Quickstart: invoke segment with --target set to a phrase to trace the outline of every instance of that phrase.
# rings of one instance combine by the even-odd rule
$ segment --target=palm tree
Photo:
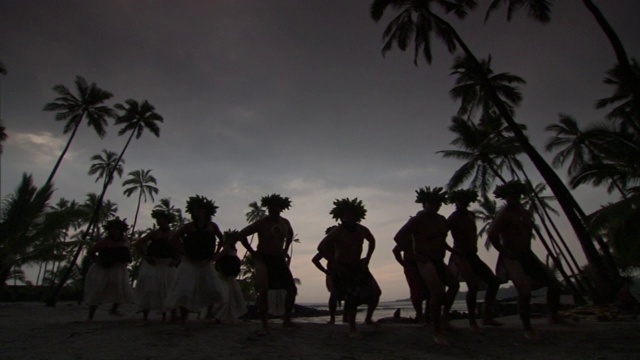
[[[102,154],[96,154],[92,156],[90,160],[95,162],[91,164],[88,175],[97,175],[95,182],[103,178],[103,187],[112,184],[107,182],[108,177],[109,179],[109,175],[115,168],[115,173],[121,178],[123,171],[123,166],[126,161],[122,158],[116,167],[116,161],[118,154],[112,151],[106,149],[102,149]],[[111,177],[111,183],[113,180]]]
[[[614,93],[609,97],[601,99],[596,102],[596,108],[601,109],[610,106],[615,106],[608,114],[608,119],[619,121],[624,130],[632,130],[638,136],[640,136],[640,100],[634,92],[634,87],[638,86],[636,83],[640,77],[640,66],[637,61],[631,59],[630,67],[635,77],[631,77],[627,75],[619,63],[612,69],[607,72],[607,76],[604,81],[605,84],[614,86]]]
[[[497,161],[498,155],[506,150],[502,148],[501,144],[495,141],[491,133],[460,117],[452,117],[452,123],[449,127],[450,131],[458,136],[450,143],[457,146],[460,150],[449,150],[437,151],[436,153],[442,154],[445,158],[454,158],[466,161],[453,175],[447,185],[447,189],[454,189],[459,187],[471,176],[470,185],[471,187],[479,190],[481,194],[487,194],[496,177],[500,178],[501,182],[507,182],[502,176],[500,170],[503,164]]]
[[[263,218],[267,215],[266,210],[259,205],[258,202],[254,201],[249,204],[250,210],[245,215],[247,223],[251,224],[252,223],[258,220]]]
[[[593,145],[593,140],[599,139],[600,135],[593,136],[593,131],[585,133],[579,127],[575,118],[561,113],[559,123],[550,125],[545,128],[546,131],[556,134],[548,139],[545,146],[546,151],[559,150],[554,157],[552,165],[557,168],[565,164],[570,159],[569,165],[567,171],[570,176],[575,174],[582,168],[588,164],[593,163],[599,164],[603,162],[602,156],[596,150],[597,143]],[[608,191],[611,192],[614,187],[625,197],[624,189],[614,178],[610,178],[609,181]]]
[[[128,197],[137,192],[138,194],[138,199],[137,206],[131,233],[133,235],[136,227],[141,201],[147,202],[147,196],[154,202],[154,194],[158,194],[159,189],[153,185],[157,185],[157,180],[149,173],[153,170],[146,170],[142,169],[133,171],[128,174],[129,178],[123,182],[122,186],[126,187],[123,193]]]
[[[154,206],[154,209],[158,209],[162,211],[174,215],[176,222],[172,225],[175,227],[180,227],[185,223],[185,219],[183,217],[181,209],[177,208],[171,204],[171,198],[169,197],[159,199],[158,205]]]
[[[583,3],[595,19],[607,37],[613,48],[617,60],[617,64],[614,73],[610,73],[612,79],[624,80],[619,83],[624,85],[624,92],[628,95],[620,96],[621,92],[617,91],[611,99],[610,103],[621,101],[625,101],[630,111],[626,116],[632,115],[635,120],[627,124],[632,127],[637,134],[640,135],[640,73],[638,65],[635,61],[631,62],[622,43],[617,35],[597,6],[590,0],[583,0]],[[598,103],[598,106],[606,106],[606,103]]]
[[[467,115],[467,119],[471,119],[476,109],[481,109],[484,111],[495,111],[491,98],[488,96],[486,86],[482,86],[482,79],[486,78],[506,107],[512,116],[514,113],[514,107],[519,105],[522,100],[522,95],[518,87],[513,85],[522,84],[526,84],[525,80],[518,76],[507,73],[494,74],[491,65],[491,56],[489,55],[487,60],[480,59],[480,68],[477,68],[469,58],[460,56],[455,59],[451,75],[457,75],[455,87],[451,89],[449,93],[454,100],[461,100],[461,104],[458,112],[458,116],[463,116]]]
[[[400,14],[391,21],[384,32],[385,43],[382,50],[383,54],[390,50],[395,42],[401,50],[406,50],[412,38],[415,49],[414,62],[415,64],[421,51],[429,64],[432,60],[431,51],[431,34],[435,33],[445,44],[450,52],[454,52],[459,46],[471,63],[478,69],[482,68],[479,61],[452,26],[433,11],[432,5],[438,5],[448,13],[452,13],[461,20],[467,15],[467,11],[475,8],[477,4],[472,0],[463,0],[455,2],[440,0],[374,0],[371,7],[371,15],[374,21],[379,21],[388,7],[400,9]],[[598,283],[603,285],[599,289],[602,293],[598,301],[609,301],[613,292],[608,289],[612,283],[608,281],[609,275],[601,257],[593,243],[591,236],[575,209],[577,203],[561,179],[533,146],[510,114],[508,109],[487,77],[480,74],[481,85],[498,113],[510,128],[513,135],[556,197],[579,240],[587,259],[593,266],[598,278]],[[551,5],[546,1],[511,1],[528,7],[530,14],[536,14],[535,18],[543,22],[548,20]]]
[[[110,219],[115,218],[118,211],[118,207],[116,203],[114,203],[109,200],[105,200],[100,208],[100,211],[91,230],[92,231],[91,242],[95,241],[96,239],[100,238],[100,226]],[[83,223],[87,224],[92,221],[93,211],[96,209],[99,196],[94,193],[88,193],[83,204],[79,205],[83,213]]]
[[[53,91],[57,93],[58,97],[52,102],[45,105],[44,111],[57,111],[55,119],[59,121],[66,121],[63,133],[72,132],[63,151],[59,157],[45,184],[51,183],[55,175],[62,160],[66,154],[73,140],[80,125],[86,118],[88,125],[94,129],[101,139],[106,133],[107,119],[116,116],[112,108],[102,104],[114,96],[109,92],[101,89],[94,83],[88,84],[86,80],[81,76],[77,76],[75,82],[77,95],[74,95],[68,88],[63,85],[57,85],[53,87]]]
[[[4,284],[12,268],[20,266],[34,259],[31,251],[38,243],[49,239],[48,235],[52,232],[51,224],[44,219],[53,190],[50,184],[38,189],[33,185],[33,179],[31,175],[23,174],[21,182],[13,194],[9,194],[2,202],[2,209],[0,215],[0,287]]]
[[[125,100],[126,105],[116,104],[115,108],[123,112],[116,117],[115,125],[125,125],[119,130],[118,135],[123,135],[130,131],[131,133],[124,147],[115,163],[117,168],[125,153],[134,135],[139,139],[146,129],[159,138],[160,130],[157,122],[163,122],[163,118],[155,112],[155,108],[146,100],[140,103],[133,99]],[[71,263],[71,265],[62,277],[52,296],[46,301],[48,306],[55,306],[55,304],[64,284],[71,274],[73,267],[79,257],[82,250],[82,244],[77,248]],[[82,236],[82,240],[86,239],[94,222],[96,221],[101,208],[104,196],[115,172],[115,167],[109,175],[105,185],[102,190],[97,202],[90,221]]]

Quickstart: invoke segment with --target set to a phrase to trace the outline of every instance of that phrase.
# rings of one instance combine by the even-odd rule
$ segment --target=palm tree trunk
[[[139,194],[136,212],[134,218],[134,222],[132,226],[131,235],[132,240],[133,238],[137,222],[137,218],[139,213],[139,209],[141,204],[142,193],[143,189],[139,189]]]
[[[60,165],[62,160],[66,154],[69,148],[71,143],[75,136],[84,116],[85,115],[82,115],[79,120],[76,124],[69,138],[63,151],[57,160],[50,174],[45,183],[45,185],[47,185],[51,183]]]
[[[592,241],[591,237],[584,224],[578,216],[574,208],[575,200],[562,181],[531,144],[497,94],[493,86],[485,75],[481,80],[488,91],[494,105],[531,161],[554,194],[580,242],[582,248],[588,261],[592,265],[596,277],[597,287],[596,292],[592,294],[595,303],[610,303],[617,292],[613,283],[609,277],[603,261]],[[462,49],[469,59],[480,69],[480,63],[452,26],[442,19],[434,15],[438,20],[447,25],[456,42]]]
[[[133,130],[117,160],[113,169],[109,173],[109,179],[103,187],[100,197],[99,197],[91,218],[87,227],[83,233],[79,244],[66,270],[51,296],[45,300],[46,305],[49,306],[55,307],[58,298],[65,284],[69,278],[78,259],[82,251],[84,242],[91,231],[92,228],[98,219],[99,214],[102,207],[102,203],[110,181],[113,177],[115,172],[135,133]]]
[[[595,19],[607,37],[614,51],[618,63],[625,77],[634,80],[630,82],[633,86],[632,91],[636,99],[640,99],[640,80],[636,75],[632,68],[626,51],[622,43],[614,29],[613,29],[599,9],[591,0],[583,0],[583,3]],[[636,122],[631,121],[626,122],[631,126],[638,135],[640,135],[640,128]]]
[[[40,262],[39,269],[37,275],[36,281],[35,282],[35,286],[38,286],[42,270],[43,264],[44,263]]]

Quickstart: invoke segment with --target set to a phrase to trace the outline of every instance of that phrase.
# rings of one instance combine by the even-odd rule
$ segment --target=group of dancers
[[[240,260],[237,255],[236,242],[240,241],[254,261],[256,302],[262,325],[260,334],[269,334],[268,316],[273,300],[269,291],[276,289],[284,293],[283,327],[294,327],[291,317],[297,290],[289,265],[289,251],[294,235],[290,222],[280,214],[291,207],[291,200],[278,194],[272,194],[261,198],[261,206],[267,209],[267,215],[239,231],[223,236],[217,224],[212,221],[217,209],[212,201],[200,195],[188,198],[186,209],[193,220],[175,231],[171,231],[172,214],[155,209],[151,214],[159,227],[133,243],[133,247],[144,255],[135,290],[130,286],[127,268],[131,256],[125,235],[128,225],[121,219],[110,220],[105,226],[106,236],[89,249],[88,254],[94,261],[85,279],[85,300],[89,305],[89,320],[93,319],[98,304],[110,302],[114,304],[110,312],[118,314],[118,305],[136,300],[145,322],[151,310],[177,317],[177,312],[184,327],[189,313],[199,313],[207,308],[207,317],[222,322],[233,322],[246,312],[245,301],[236,278],[240,270]],[[468,285],[467,302],[470,328],[474,331],[481,330],[475,315],[477,291],[486,289],[482,326],[499,326],[503,324],[493,319],[491,310],[500,284],[511,279],[518,293],[518,308],[527,339],[537,339],[538,335],[531,326],[529,306],[532,291],[543,286],[548,286],[548,303],[552,321],[557,321],[557,314],[560,285],[550,271],[531,250],[533,223],[530,213],[519,202],[527,187],[522,182],[512,181],[496,188],[493,195],[504,200],[505,204],[493,221],[488,232],[489,241],[499,253],[496,275],[477,255],[477,231],[474,213],[467,208],[479,197],[474,190],[443,191],[441,187],[425,187],[416,191],[416,203],[422,204],[422,209],[399,229],[394,238],[393,254],[404,270],[417,320],[425,323],[429,317],[434,327],[434,342],[447,345],[445,331],[451,328],[448,315],[462,280]],[[365,324],[375,324],[372,318],[382,291],[368,268],[377,243],[370,230],[361,223],[367,212],[361,200],[345,198],[335,200],[330,215],[340,223],[327,229],[312,260],[313,264],[326,274],[329,293],[330,323],[335,323],[335,313],[338,302],[344,302],[344,321],[349,323],[349,336],[359,336],[356,321],[357,306],[367,305]],[[437,213],[443,203],[455,204],[456,210],[447,218]],[[247,238],[254,234],[259,238],[255,250]],[[448,232],[453,236],[453,247],[446,243]],[[444,264],[446,251],[451,253],[449,264]],[[362,257],[365,240],[368,244],[366,255]]]

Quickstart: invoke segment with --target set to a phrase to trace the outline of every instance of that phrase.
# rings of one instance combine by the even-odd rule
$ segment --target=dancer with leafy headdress
[[[269,304],[268,296],[270,290],[280,289],[286,291],[283,321],[283,326],[288,327],[294,326],[291,320],[291,316],[297,291],[293,276],[289,268],[289,249],[293,240],[294,233],[289,221],[280,215],[283,211],[289,209],[291,205],[291,200],[278,194],[272,194],[261,198],[261,206],[267,209],[267,215],[244,228],[239,233],[240,241],[255,261],[255,280],[257,295],[256,304],[262,320],[262,328],[258,334],[265,335],[269,333],[269,325],[267,319]],[[255,250],[246,238],[253,234],[258,234],[258,243]]]
[[[369,270],[368,266],[375,248],[375,238],[367,227],[359,224],[365,217],[367,212],[361,200],[344,198],[333,201],[334,208],[329,212],[335,220],[340,221],[339,225],[327,234],[318,247],[318,252],[322,254],[333,252],[332,266],[329,272],[333,282],[335,296],[337,301],[344,301],[345,318],[350,328],[349,336],[358,336],[356,324],[357,306],[364,304],[368,306],[365,323],[374,324],[372,316],[378,304],[381,293],[380,288]],[[361,258],[365,239],[368,243],[368,248],[365,257]]]
[[[218,208],[213,201],[203,196],[197,195],[188,198],[185,211],[191,215],[192,221],[180,227],[170,239],[176,251],[176,256],[173,263],[179,263],[175,277],[165,303],[168,308],[180,308],[181,325],[186,326],[187,315],[191,312],[199,313],[204,308],[214,304],[227,302],[228,295],[222,285],[221,280],[214,268],[213,263],[217,248],[216,238],[222,243],[223,237],[218,225],[211,220],[216,213]]]
[[[412,238],[404,236],[400,237],[396,235],[394,238],[396,244],[392,250],[395,259],[401,265],[409,288],[410,300],[415,311],[415,321],[420,324],[427,324],[429,321],[429,313],[430,295],[428,287],[422,278],[414,255]]]
[[[103,227],[106,233],[104,238],[89,248],[87,255],[93,262],[86,275],[84,289],[84,299],[89,305],[89,321],[93,320],[98,305],[107,302],[114,303],[109,312],[113,315],[122,316],[118,311],[119,304],[132,303],[134,299],[133,292],[130,282],[127,266],[132,260],[128,242],[125,236],[128,226],[125,220],[116,218],[106,222]]]
[[[458,277],[467,284],[468,290],[466,297],[466,301],[468,309],[469,325],[473,331],[480,331],[476,318],[477,292],[482,289],[486,290],[483,315],[483,325],[499,326],[503,324],[495,321],[492,316],[492,310],[500,284],[498,279],[489,267],[482,261],[478,255],[476,218],[474,213],[468,209],[469,205],[477,200],[478,194],[474,189],[460,189],[447,192],[447,199],[450,204],[455,204],[456,209],[447,219],[449,230],[453,239],[453,246],[450,259],[449,266]]]
[[[531,242],[534,223],[531,215],[522,205],[520,201],[522,195],[526,194],[530,190],[524,183],[514,180],[498,186],[494,189],[494,197],[505,200],[505,205],[497,214],[488,231],[488,237],[491,243],[499,253],[496,269],[496,274],[506,273],[508,279],[512,281],[517,291],[519,314],[525,330],[525,338],[535,340],[539,339],[537,332],[532,328],[530,320],[530,304],[531,292],[547,285],[547,304],[549,309],[551,322],[559,322],[558,311],[560,291],[560,285],[547,266],[540,261],[531,249]]]
[[[424,187],[416,191],[416,203],[422,204],[423,210],[409,220],[398,232],[395,237],[397,243],[411,242],[413,247],[414,255],[421,277],[428,287],[430,294],[429,310],[434,328],[434,340],[437,344],[444,345],[448,344],[443,331],[451,327],[448,322],[448,315],[459,287],[457,280],[451,271],[444,262],[445,252],[450,248],[446,242],[448,227],[446,218],[437,213],[442,204],[446,202],[446,192],[440,187]]]
[[[153,209],[150,216],[156,221],[157,228],[150,231],[134,243],[134,249],[143,256],[135,289],[135,293],[138,306],[143,315],[143,322],[147,321],[150,310],[158,311],[163,314],[163,322],[166,318],[166,311],[171,310],[171,320],[176,320],[176,308],[166,308],[165,301],[175,276],[176,269],[173,261],[176,256],[174,248],[170,240],[173,233],[171,226],[175,219],[174,215],[166,210]]]
[[[333,268],[333,263],[335,258],[334,249],[332,248],[325,248],[323,252],[318,252],[312,259],[312,263],[321,271],[326,275],[325,280],[325,284],[330,296],[328,302],[328,306],[330,317],[329,324],[335,324],[335,317],[338,305],[338,301],[335,294],[335,288],[330,274]],[[334,225],[329,227],[325,231],[325,237],[338,226]],[[322,260],[326,259],[326,267],[322,265]]]

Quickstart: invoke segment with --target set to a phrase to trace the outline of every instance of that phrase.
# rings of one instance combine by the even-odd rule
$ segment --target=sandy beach
[[[159,316],[153,313],[149,324],[142,326],[133,306],[123,306],[124,317],[112,317],[107,314],[107,305],[99,308],[94,323],[85,323],[87,307],[73,303],[59,303],[56,308],[49,308],[40,303],[0,303],[0,359],[263,359],[449,359],[454,358],[477,359],[637,359],[640,355],[640,321],[601,322],[585,319],[565,325],[549,325],[545,318],[534,319],[534,325],[544,338],[536,343],[525,340],[517,316],[499,318],[506,323],[503,327],[486,329],[480,334],[472,333],[466,326],[466,320],[457,320],[452,323],[460,329],[450,333],[451,347],[436,346],[432,340],[432,329],[408,324],[384,324],[378,327],[361,326],[362,338],[353,339],[346,336],[346,325],[332,325],[301,322],[299,329],[283,329],[275,320],[272,332],[269,336],[258,336],[255,332],[260,325],[254,321],[246,321],[232,325],[216,325],[191,318],[186,331],[177,325],[159,322]]]

